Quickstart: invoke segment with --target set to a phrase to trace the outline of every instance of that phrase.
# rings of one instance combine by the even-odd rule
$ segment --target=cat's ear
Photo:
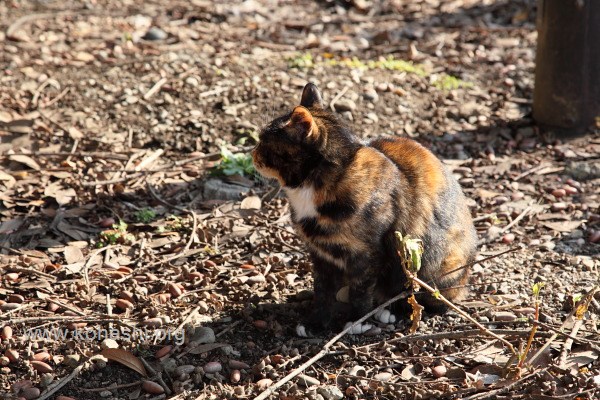
[[[319,133],[318,127],[309,110],[301,105],[294,108],[294,109],[286,126],[290,130],[298,137],[303,140],[308,139],[315,139],[318,137]]]
[[[318,89],[317,86],[312,83],[307,83],[303,90],[300,105],[307,108],[313,107],[324,108],[323,101]]]

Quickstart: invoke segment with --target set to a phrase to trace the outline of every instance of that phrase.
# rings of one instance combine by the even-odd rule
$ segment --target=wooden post
[[[535,82],[533,105],[533,115],[539,126],[560,136],[572,136],[584,133],[600,116],[600,0],[538,0],[538,13],[537,18],[538,40],[536,59]]]

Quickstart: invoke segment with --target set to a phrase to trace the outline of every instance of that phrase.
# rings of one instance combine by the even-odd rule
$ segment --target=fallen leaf
[[[242,200],[240,207],[242,209],[254,209],[258,210],[261,209],[261,203],[262,205],[260,198],[257,196],[248,196]]]
[[[26,155],[10,155],[9,158],[11,160],[27,166],[35,170],[40,170],[40,167],[38,163],[30,157]]]
[[[548,228],[558,232],[570,232],[578,228],[583,222],[584,221],[565,221],[563,222],[543,222],[542,225]]]
[[[122,349],[116,348],[103,349],[101,353],[105,357],[110,360],[121,363],[123,365],[137,372],[143,376],[147,376],[147,373],[140,359],[128,351]]]
[[[64,254],[67,264],[72,264],[80,262],[84,260],[84,256],[82,252],[78,247],[72,246],[67,246],[64,250]]]

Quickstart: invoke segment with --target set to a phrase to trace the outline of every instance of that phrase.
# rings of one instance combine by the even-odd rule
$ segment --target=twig
[[[476,320],[443,296],[440,292],[423,281],[416,276],[412,272],[405,268],[405,271],[411,280],[427,290],[439,300],[445,304],[456,312],[461,316],[476,325],[480,329],[484,332],[498,340],[507,346],[511,352],[516,355],[518,354],[516,350],[510,342],[496,334],[481,324]]]
[[[162,86],[167,82],[167,79],[163,77],[158,81],[144,94],[143,98],[144,100],[148,100],[150,98],[159,91]]]
[[[598,353],[600,353],[600,346],[596,343],[599,343],[600,341],[596,341],[584,338],[572,336],[571,334],[561,331],[557,328],[550,325],[542,322],[536,323],[541,327],[548,330],[556,333],[566,338],[571,338],[575,343],[585,344],[589,345],[592,349]]]
[[[198,311],[200,307],[196,307],[189,313],[179,325],[173,332],[172,335],[174,336],[178,335],[177,334],[183,327]]]
[[[151,377],[153,377],[157,379],[159,383],[163,388],[165,392],[166,395],[170,395],[172,392],[168,386],[166,384],[162,378],[162,375],[155,370],[143,357],[139,357],[140,360],[147,370],[151,373]]]
[[[221,331],[214,336],[219,337],[232,330],[233,328],[242,323],[242,320],[237,320]]]
[[[51,100],[40,105],[39,104],[39,108],[45,108],[49,107],[57,102],[61,99],[70,91],[70,87],[68,87],[64,89],[64,90]]]
[[[524,210],[513,220],[507,225],[503,228],[501,229],[500,233],[503,233],[507,231],[516,224],[522,219],[531,211],[532,208],[533,207],[529,206]]]
[[[43,400],[47,399],[73,379],[78,375],[87,363],[87,362],[81,364],[74,369],[69,375],[57,382],[54,386],[50,386],[37,400]]]
[[[87,315],[83,312],[79,310],[64,304],[57,300],[51,299],[53,298],[48,298],[47,301],[67,310],[72,312],[80,316],[86,317]]]
[[[10,271],[15,272],[19,272],[29,274],[34,274],[55,281],[57,280],[57,277],[53,275],[40,271],[33,269],[20,267],[12,266],[7,266],[9,267],[5,267]]]
[[[343,330],[326,343],[318,353],[293,371],[258,395],[254,400],[265,400],[279,388],[301,373],[320,359],[328,354],[328,349],[351,330],[355,326],[363,322],[376,313],[383,309],[387,306],[397,301],[410,295],[410,291],[405,291],[387,301],[368,313],[361,318],[350,325]]]
[[[85,392],[91,393],[96,392],[101,392],[107,390],[111,390],[122,389],[131,387],[139,385],[143,383],[143,380],[141,380],[134,382],[125,384],[110,386],[95,388],[82,388],[81,390]]]
[[[103,186],[123,182],[137,178],[143,175],[143,173],[142,172],[138,172],[131,175],[126,176],[118,178],[116,178],[108,180],[88,182],[81,182],[82,187]]]
[[[139,163],[135,168],[135,171],[138,172],[142,170],[147,166],[151,164],[155,161],[164,153],[164,149],[158,149],[151,154],[146,158]]]
[[[439,279],[443,277],[458,271],[460,270],[482,262],[488,261],[495,258],[505,254],[513,252],[519,250],[523,249],[522,248],[518,246],[511,248],[502,252],[495,254],[479,260],[476,260],[472,262],[456,268],[445,273],[437,277],[437,279]]]
[[[336,111],[334,107],[336,103],[347,91],[350,87],[351,86],[346,85],[331,101],[329,105],[332,111],[334,112]]]
[[[214,89],[203,92],[199,94],[199,98],[210,97],[208,96],[216,95],[220,94],[229,90],[231,88],[227,87],[220,87]]]
[[[496,389],[488,391],[489,392],[475,394],[475,395],[463,398],[463,400],[479,400],[490,399],[495,397],[500,394],[512,391],[514,387],[524,382],[525,381],[537,376],[547,369],[545,369],[531,373],[531,374],[526,375],[519,379],[503,387]]]
[[[513,179],[514,183],[515,182],[535,172],[543,169],[547,167],[549,165],[543,164],[532,168],[520,174]]]

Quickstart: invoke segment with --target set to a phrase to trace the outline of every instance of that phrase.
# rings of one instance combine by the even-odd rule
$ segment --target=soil
[[[431,149],[451,167],[467,194],[481,242],[478,262],[473,268],[469,299],[457,305],[488,330],[483,330],[456,312],[423,316],[413,334],[408,316],[393,324],[379,324],[366,335],[345,335],[303,373],[275,390],[271,397],[285,399],[532,399],[597,398],[600,390],[598,270],[600,266],[600,128],[593,126],[585,137],[567,140],[539,130],[530,116],[535,60],[535,2],[531,0],[310,1],[256,0],[222,2],[135,0],[8,0],[0,3],[0,148],[0,398],[153,399],[253,398],[317,354],[334,334],[298,339],[294,327],[307,309],[312,284],[309,261],[289,222],[289,205],[276,186],[252,175],[250,168],[233,175],[223,175],[223,148],[238,156],[232,165],[243,169],[260,127],[298,103],[302,88],[308,80],[319,85],[326,102],[352,124],[356,134],[366,139],[384,135],[411,136]],[[500,335],[523,357],[522,363],[492,333]]]

